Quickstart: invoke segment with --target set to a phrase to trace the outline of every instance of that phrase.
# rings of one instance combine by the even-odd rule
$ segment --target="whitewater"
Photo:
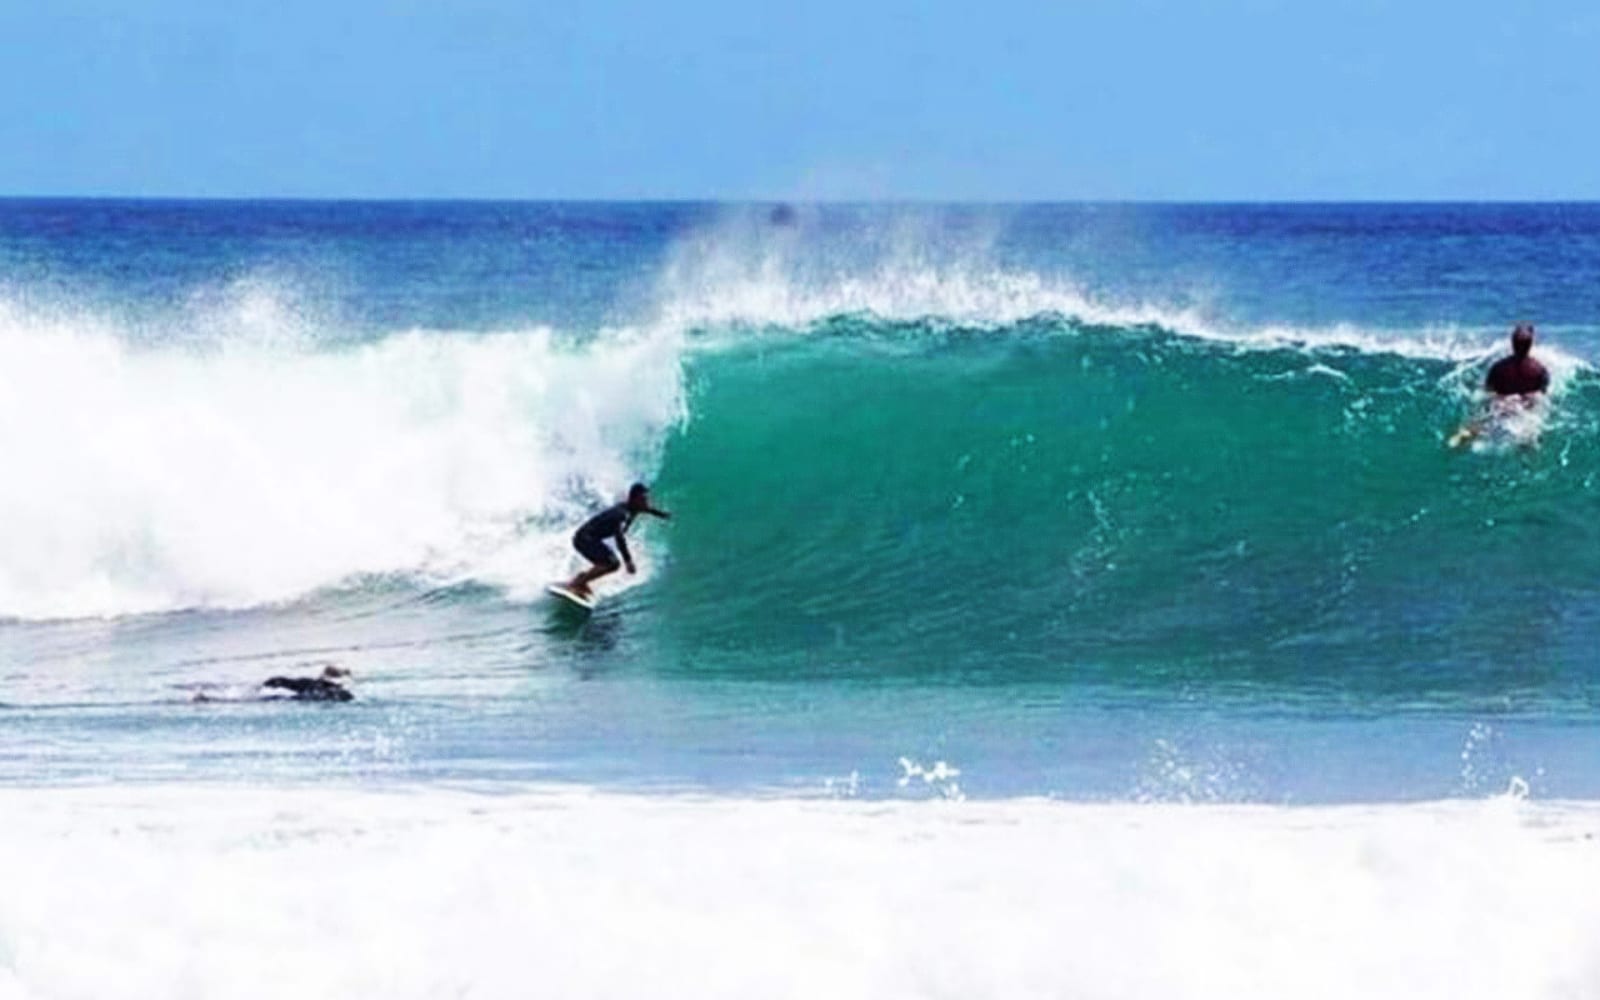
[[[1600,212],[1589,206],[801,206],[7,201],[0,210],[0,942],[0,997],[681,995],[1002,996],[1600,996],[1596,640]],[[639,574],[608,579],[593,618],[548,604],[542,587],[576,569],[571,529],[640,478],[676,516],[638,530]],[[1554,383],[1548,414],[1527,434],[1447,448],[1513,322],[1535,321]],[[350,669],[348,706],[263,700],[262,679]]]

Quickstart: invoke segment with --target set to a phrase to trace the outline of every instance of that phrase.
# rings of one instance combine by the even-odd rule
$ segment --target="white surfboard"
[[[1491,401],[1484,411],[1461,426],[1447,441],[1447,447],[1456,448],[1471,444],[1476,448],[1479,444],[1493,448],[1537,446],[1546,422],[1548,403],[1544,396],[1530,398],[1524,397],[1509,397]]]
[[[553,583],[546,587],[547,592],[577,607],[587,611],[593,611],[597,603],[596,599],[591,597],[585,597],[570,589],[565,584]]]

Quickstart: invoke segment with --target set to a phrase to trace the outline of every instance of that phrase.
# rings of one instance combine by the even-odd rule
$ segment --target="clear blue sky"
[[[585,0],[0,0],[0,194],[373,197],[1141,199],[1600,199],[1600,6],[1590,2],[1167,0],[852,0],[620,2]]]

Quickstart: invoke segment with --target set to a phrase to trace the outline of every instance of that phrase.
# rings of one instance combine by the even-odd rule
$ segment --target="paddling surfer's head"
[[[1520,358],[1529,356],[1534,340],[1534,328],[1531,324],[1523,323],[1516,326],[1511,335],[1511,343],[1514,356]]]

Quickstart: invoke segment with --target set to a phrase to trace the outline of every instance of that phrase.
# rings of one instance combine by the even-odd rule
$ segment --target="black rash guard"
[[[598,540],[622,537],[636,516],[625,501],[610,507],[593,516],[576,531],[576,535]]]
[[[1549,384],[1549,374],[1544,365],[1530,357],[1511,356],[1501,359],[1490,368],[1486,380],[1486,388],[1500,396],[1523,395],[1547,391]]]

